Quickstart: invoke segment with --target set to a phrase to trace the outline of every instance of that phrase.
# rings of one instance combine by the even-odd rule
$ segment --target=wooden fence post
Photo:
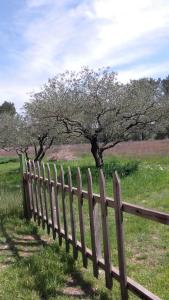
[[[87,259],[86,249],[85,238],[85,229],[83,213],[83,205],[82,188],[82,181],[80,169],[78,166],[77,173],[77,184],[78,202],[78,208],[79,220],[80,232],[80,236],[82,248],[82,253],[83,265],[86,269],[88,264]]]
[[[93,269],[93,273],[96,278],[98,278],[99,273],[98,262],[98,250],[100,247],[100,241],[96,239],[96,231],[99,224],[95,222],[95,215],[96,203],[94,202],[93,193],[93,188],[92,177],[90,169],[88,168],[87,178],[88,184],[88,199],[89,209],[90,227],[91,241],[92,251]],[[98,219],[97,220],[98,222]]]
[[[34,190],[35,201],[35,205],[36,209],[35,208],[36,212],[36,217],[38,221],[38,225],[40,225],[40,213],[38,199],[37,183],[38,180],[36,174],[37,176],[36,172],[36,168],[34,160],[31,161],[32,165],[32,169],[34,176],[34,182],[33,186]]]
[[[24,218],[27,218],[25,219],[30,220],[31,216],[30,215],[29,203],[27,202],[29,202],[26,186],[27,183],[24,177],[24,174],[26,170],[24,155],[22,154],[19,155],[20,162],[20,166],[21,182],[22,195],[23,207],[23,212]]]
[[[32,216],[33,207],[32,202],[32,198],[31,183],[31,179],[30,172],[29,163],[26,159],[25,157],[26,174],[27,185],[26,186],[27,197],[29,205],[30,216],[29,216],[31,220]]]
[[[55,162],[53,165],[54,171],[54,186],[55,198],[56,214],[56,221],[58,233],[59,243],[60,246],[62,243],[61,228],[60,219],[60,215],[59,198],[58,181],[57,174],[57,170]]]
[[[112,288],[112,282],[113,284],[111,273],[111,261],[110,248],[109,239],[108,220],[108,210],[106,204],[105,182],[105,179],[103,174],[103,170],[100,170],[99,177],[100,196],[101,204],[101,215],[102,223],[103,241],[104,256],[105,268],[105,273],[106,287],[110,289]]]
[[[36,215],[35,206],[35,202],[33,190],[33,186],[32,173],[32,165],[30,159],[27,164],[28,164],[29,179],[30,185],[30,192],[31,204],[33,212],[34,221],[36,221]]]
[[[66,251],[69,251],[69,247],[68,234],[68,230],[67,217],[66,212],[67,214],[66,207],[66,200],[65,189],[64,172],[62,164],[60,167],[60,173],[61,185],[62,201],[62,209],[63,217],[64,229],[66,245]]]
[[[55,214],[56,216],[56,210],[54,204],[54,188],[51,184],[51,174],[50,167],[49,163],[47,163],[47,167],[48,181],[48,185],[49,197],[50,207],[51,217],[52,225],[53,239],[57,238],[56,237],[55,227],[56,223]]]
[[[40,206],[41,222],[43,229],[44,227],[44,211],[43,207],[42,194],[42,182],[40,178],[41,176],[41,168],[38,160],[36,163],[37,167],[38,179],[37,178],[38,188],[38,193],[40,202]]]
[[[43,184],[43,194],[44,198],[45,210],[46,223],[47,227],[47,231],[48,235],[50,233],[49,218],[48,210],[47,195],[46,191],[47,187],[47,184],[45,174],[46,176],[45,171],[45,165],[46,164],[42,163],[42,168]]]
[[[113,187],[115,206],[115,214],[116,230],[117,242],[118,252],[119,270],[120,278],[121,298],[123,300],[127,300],[128,298],[127,280],[126,271],[125,252],[124,239],[123,224],[122,205],[121,197],[120,180],[116,172],[115,171],[113,178]]]
[[[74,259],[77,259],[78,255],[77,246],[76,229],[75,217],[74,206],[74,199],[72,189],[72,179],[71,170],[69,166],[68,168],[68,184],[69,192],[70,208],[70,217],[71,229],[73,245],[73,255]]]

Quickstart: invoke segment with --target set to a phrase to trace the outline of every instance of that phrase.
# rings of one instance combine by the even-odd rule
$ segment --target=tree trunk
[[[38,153],[37,149],[37,145],[34,143],[34,147],[35,157],[36,157]]]
[[[29,156],[27,150],[25,150],[25,152],[26,160],[29,161]]]
[[[40,160],[41,162],[44,157],[46,153],[47,152],[43,150],[39,158],[39,162]]]
[[[103,168],[103,159],[102,152],[100,148],[99,144],[97,140],[97,137],[94,137],[91,141],[91,152],[95,160],[96,168],[100,169]]]
[[[44,157],[46,153],[47,150],[52,146],[54,139],[54,137],[52,137],[48,144],[45,146],[45,142],[44,141],[40,141],[39,139],[39,151],[38,149],[37,154],[34,160],[35,161],[41,161]]]
[[[43,152],[43,147],[41,144],[40,146],[36,156],[34,160],[35,162],[38,161]]]

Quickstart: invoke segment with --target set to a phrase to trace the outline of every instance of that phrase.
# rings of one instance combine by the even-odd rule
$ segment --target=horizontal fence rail
[[[82,255],[83,266],[87,269],[88,263],[88,259],[92,261],[93,265],[93,275],[97,278],[99,275],[99,268],[105,271],[105,283],[107,288],[111,289],[113,285],[113,279],[119,280],[121,292],[121,300],[128,300],[128,291],[130,291],[142,299],[153,300],[160,300],[160,298],[152,293],[136,282],[127,276],[125,258],[125,246],[123,216],[124,212],[167,225],[169,225],[169,214],[152,210],[121,201],[120,181],[116,172],[113,179],[113,185],[114,199],[106,197],[105,188],[105,180],[102,170],[100,170],[99,181],[100,194],[93,193],[92,175],[89,168],[87,174],[87,191],[82,189],[82,182],[80,168],[77,168],[77,187],[72,187],[72,177],[71,170],[69,167],[66,176],[68,184],[65,184],[65,175],[62,165],[58,176],[58,171],[54,163],[51,174],[50,165],[35,163],[31,161],[25,163],[23,174],[23,186],[24,190],[23,195],[25,198],[24,202],[26,205],[28,218],[33,217],[36,222],[44,228],[46,227],[48,233],[52,232],[54,240],[57,236],[61,246],[63,238],[65,240],[67,252],[72,244],[73,249],[73,256],[75,260],[78,256],[79,250]],[[108,208],[114,209],[115,215],[116,237],[117,241],[118,259],[119,269],[112,266],[111,259],[111,251],[109,237],[108,214]],[[91,250],[86,245],[86,241],[85,226],[89,225],[91,244]],[[86,224],[86,213],[84,216],[84,204],[88,203],[88,212],[89,224]],[[78,214],[78,220],[80,236],[78,241],[77,233],[76,214]],[[101,253],[101,245],[100,228],[101,226],[103,250]],[[74,206],[76,200],[78,207],[76,212]],[[51,175],[53,173],[53,180]]]

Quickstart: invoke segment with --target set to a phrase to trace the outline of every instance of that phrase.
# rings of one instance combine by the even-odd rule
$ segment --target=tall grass
[[[6,188],[4,189],[1,188],[0,191],[0,215],[16,215],[18,216],[22,214],[22,202],[21,197],[22,197],[20,189],[16,190],[7,190]]]
[[[19,215],[22,211],[22,203],[20,185],[20,176],[19,163],[17,158],[6,158],[2,157],[1,159],[0,157],[0,214],[7,215]]]

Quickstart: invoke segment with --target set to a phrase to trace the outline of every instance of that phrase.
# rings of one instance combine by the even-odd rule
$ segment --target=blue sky
[[[48,79],[58,73],[68,69],[78,70],[85,65],[94,68],[106,66],[110,66],[114,71],[118,72],[118,77],[120,81],[125,82],[130,79],[144,77],[166,77],[169,73],[169,0],[50,0],[0,0],[0,104],[5,100],[14,102],[17,108],[20,109],[25,101],[29,100],[31,92],[36,92]]]

